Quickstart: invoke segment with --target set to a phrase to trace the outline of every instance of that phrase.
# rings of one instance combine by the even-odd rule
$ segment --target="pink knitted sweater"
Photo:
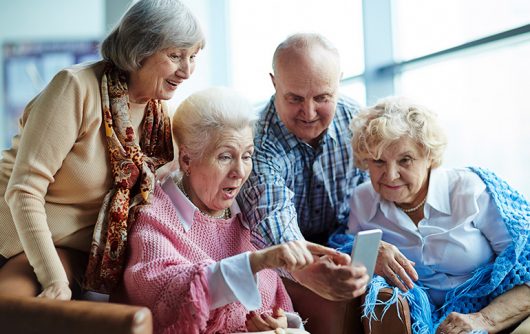
[[[239,215],[227,220],[210,218],[196,211],[190,229],[185,231],[178,214],[171,200],[160,186],[156,186],[152,204],[139,212],[138,219],[131,229],[129,236],[129,260],[124,276],[125,287],[131,303],[149,307],[153,313],[155,333],[227,333],[241,331],[246,331],[245,323],[247,311],[238,301],[213,310],[209,310],[209,293],[206,278],[206,266],[225,258],[256,249],[250,242],[250,231],[241,224]],[[277,273],[271,270],[262,270],[257,275],[258,288],[262,299],[262,306],[257,312],[270,312],[273,307],[278,306],[287,311],[293,311],[292,303]]]

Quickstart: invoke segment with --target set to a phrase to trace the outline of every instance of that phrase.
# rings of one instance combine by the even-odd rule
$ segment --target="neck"
[[[197,202],[197,200],[193,200],[197,197],[191,196],[190,195],[191,192],[187,189],[191,189],[186,181],[185,183],[184,178],[177,182],[177,185],[184,194],[201,213],[212,218],[221,219],[227,219],[231,217],[231,212],[230,207],[219,211],[215,211],[203,206],[202,205],[203,209]]]

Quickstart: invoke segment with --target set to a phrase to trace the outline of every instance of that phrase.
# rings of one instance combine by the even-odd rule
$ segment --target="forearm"
[[[491,303],[480,311],[491,327],[487,329],[489,333],[496,333],[513,325],[518,323],[526,318],[530,315],[530,287],[526,285],[520,285],[508,291],[494,299]]]
[[[68,283],[67,277],[53,242],[48,224],[46,215],[43,204],[31,194],[20,191],[13,191],[8,203],[17,228],[17,233],[26,255],[40,283],[44,289],[53,283],[62,282]]]

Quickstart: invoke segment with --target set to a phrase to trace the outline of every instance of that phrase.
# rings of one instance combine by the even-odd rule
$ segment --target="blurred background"
[[[294,32],[318,32],[329,38],[340,50],[343,72],[342,91],[366,106],[387,95],[406,95],[436,110],[448,134],[449,142],[444,165],[448,167],[483,166],[493,170],[526,196],[530,198],[530,138],[530,109],[527,96],[530,89],[530,0],[290,0],[183,0],[201,21],[207,37],[207,47],[198,55],[196,73],[179,88],[170,103],[172,110],[193,91],[214,85],[230,86],[238,90],[257,104],[265,102],[274,91],[269,78],[272,55],[277,44]],[[0,58],[0,150],[9,147],[11,136],[16,132],[18,119],[26,103],[44,87],[58,70],[71,64],[99,59],[98,44],[118,20],[131,2],[123,0],[0,0],[0,43],[2,47]]]

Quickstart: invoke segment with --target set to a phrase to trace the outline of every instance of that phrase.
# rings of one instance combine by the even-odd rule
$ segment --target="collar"
[[[191,227],[194,221],[194,216],[196,211],[201,212],[178,187],[172,178],[168,178],[161,184],[164,191],[170,198],[180,218],[185,231],[187,232]],[[232,219],[238,216],[243,226],[248,229],[250,224],[243,218],[245,216],[241,214],[241,210],[235,199],[230,208],[232,215],[231,219]]]

